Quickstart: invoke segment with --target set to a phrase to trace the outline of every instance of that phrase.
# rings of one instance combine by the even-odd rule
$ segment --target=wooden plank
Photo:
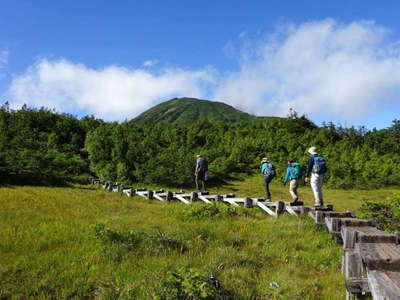
[[[190,203],[191,205],[191,202],[180,195],[174,195],[174,197],[184,203],[189,205]]]
[[[255,204],[270,215],[276,217],[279,215],[276,213],[263,203],[262,202],[258,202]]]
[[[289,205],[285,204],[285,209],[289,214],[294,215],[297,217],[298,217],[298,215],[293,209],[291,205]]]
[[[239,204],[238,204],[234,201],[233,200],[232,202],[230,198],[223,198],[223,201],[228,203],[234,206],[239,206]]]
[[[239,203],[243,203],[243,204],[245,203],[245,199],[247,198],[239,198],[229,197],[229,201],[232,202]],[[228,198],[224,197],[222,198],[226,199]],[[212,196],[211,198],[213,198]]]
[[[165,200],[161,194],[154,193],[153,196],[153,198],[163,202],[167,200],[166,199]],[[165,195],[166,197],[166,192]]]
[[[368,282],[371,293],[374,300],[400,300],[400,272],[390,272],[368,271]]]
[[[342,270],[343,276],[344,274],[346,278],[357,278],[362,279],[364,274],[363,271],[363,266],[362,259],[360,253],[358,249],[351,249],[353,250],[348,250],[344,251],[342,266]]]
[[[139,196],[146,198],[147,198],[147,191],[144,191],[136,190],[136,194]]]
[[[341,235],[343,242],[343,249],[353,249],[357,243],[396,243],[396,236],[380,230],[372,226],[352,226],[354,227],[346,226],[342,226],[341,231]],[[365,223],[360,223],[361,225],[365,225]]]
[[[400,271],[400,247],[393,243],[357,243],[355,248],[359,248],[359,250],[363,263],[368,270],[368,271],[373,270],[399,271]]]
[[[324,217],[324,221],[327,228],[329,232],[332,236],[336,238],[340,241],[342,236],[341,233],[342,222],[341,220],[345,218],[355,218],[355,216],[353,212],[348,211],[348,212],[341,213],[335,212],[326,212]]]
[[[135,194],[135,191],[131,188],[127,188],[129,189],[123,189],[123,192],[126,196],[131,197]]]
[[[211,202],[211,201],[204,197],[205,196],[199,195],[198,194],[198,199],[206,203],[210,204]]]
[[[293,207],[293,210],[298,210],[298,212],[302,215],[308,214],[309,212],[310,210],[311,212],[311,207],[309,206],[302,206],[298,207]]]

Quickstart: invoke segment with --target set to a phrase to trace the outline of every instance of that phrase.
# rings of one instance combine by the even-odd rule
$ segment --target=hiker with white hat
[[[328,169],[327,168],[326,163],[324,158],[318,154],[317,148],[314,146],[308,149],[308,153],[312,156],[311,157],[308,162],[306,176],[305,180],[306,182],[310,181],[310,184],[314,194],[315,202],[315,206],[323,206],[323,193],[322,188],[323,184],[324,176]]]
[[[275,166],[270,162],[268,158],[264,157],[261,162],[260,170],[264,177],[263,182],[265,197],[264,199],[267,201],[271,201],[271,195],[269,187],[269,185],[272,180],[272,179],[276,177],[276,173]]]
[[[196,189],[199,191],[205,191],[205,183],[208,178],[208,163],[206,159],[199,154],[196,157],[195,177]],[[201,182],[201,190],[200,187],[199,182],[200,184]]]

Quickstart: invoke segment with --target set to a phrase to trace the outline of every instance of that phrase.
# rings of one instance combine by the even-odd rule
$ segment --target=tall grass
[[[217,206],[218,213],[202,213],[205,205],[186,206],[180,203],[165,203],[150,201],[137,197],[129,198],[92,187],[78,186],[69,188],[29,187],[0,187],[0,299],[18,298],[55,299],[71,298],[82,299],[149,299],[153,298],[166,299],[162,293],[175,277],[174,288],[181,289],[177,284],[185,285],[186,293],[193,292],[195,282],[214,276],[226,293],[221,294],[224,298],[245,299],[344,299],[344,279],[340,273],[341,247],[334,242],[327,233],[317,227],[307,218],[296,218],[284,215],[275,220],[256,208],[228,210],[221,205]],[[373,191],[326,191],[327,199],[340,209],[356,209],[362,200],[388,196],[393,190]],[[262,195],[260,178],[252,177],[212,190],[219,193],[234,191],[239,195]],[[288,197],[286,189],[276,184],[272,187],[275,199]],[[306,187],[299,190],[306,203],[312,202],[310,190]],[[208,282],[203,284],[205,296],[213,288],[207,289]]]

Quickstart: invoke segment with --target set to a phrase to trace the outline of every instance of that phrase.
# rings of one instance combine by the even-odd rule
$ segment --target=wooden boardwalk
[[[209,204],[213,202],[220,202],[230,205],[237,206],[241,205],[248,208],[257,207],[269,215],[276,217],[283,213],[288,213],[294,216],[306,215],[312,218],[318,226],[324,227],[336,241],[343,244],[342,271],[346,279],[347,299],[360,299],[370,295],[376,300],[400,300],[400,233],[392,234],[377,229],[371,220],[357,219],[353,212],[335,212],[330,204],[325,207],[315,207],[300,205],[293,206],[288,202],[279,201],[267,202],[259,198],[250,197],[238,198],[234,194],[218,195],[211,195],[207,193],[192,193],[175,192],[160,190],[156,191],[126,187],[97,179],[92,179],[92,184],[97,184],[111,192],[120,192],[129,197],[136,195],[152,200],[165,202],[174,201],[179,201],[186,205],[190,205],[194,202],[203,202]]]

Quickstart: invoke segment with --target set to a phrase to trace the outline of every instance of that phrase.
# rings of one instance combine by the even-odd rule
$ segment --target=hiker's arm
[[[289,178],[290,174],[290,168],[287,168],[286,170],[286,174],[284,179],[284,183],[286,184]]]
[[[313,170],[314,161],[313,157],[309,159],[307,166],[306,178],[309,178],[311,174],[312,168]]]

